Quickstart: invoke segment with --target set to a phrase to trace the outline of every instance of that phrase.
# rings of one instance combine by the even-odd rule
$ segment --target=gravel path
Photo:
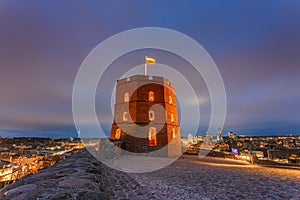
[[[249,165],[243,162],[231,160],[215,158],[208,158],[200,159],[196,156],[184,156],[174,163],[163,169],[154,172],[141,174],[130,174],[140,185],[146,188],[150,192],[152,196],[158,199],[296,199],[300,199],[300,171],[285,169],[271,168]]]

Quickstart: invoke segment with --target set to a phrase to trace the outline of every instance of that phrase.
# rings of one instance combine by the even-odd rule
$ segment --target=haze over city
[[[191,1],[187,3],[172,1],[159,2],[153,1],[115,1],[111,2],[77,1],[70,3],[58,1],[0,1],[0,136],[24,136],[65,137],[76,136],[72,113],[72,90],[76,74],[83,60],[94,47],[110,36],[129,29],[143,27],[162,27],[172,29],[188,35],[203,46],[215,62],[223,78],[227,96],[227,113],[224,130],[242,134],[259,135],[300,134],[299,98],[300,50],[300,18],[298,1],[263,1],[253,1],[243,4],[239,1],[220,3],[213,1]],[[123,75],[121,72],[143,64],[145,55],[155,57],[158,62],[178,69],[186,69],[186,77],[193,77],[193,72],[186,61],[173,54],[155,50],[147,49],[143,51],[132,52],[121,57],[112,64],[108,77],[113,77],[112,84]],[[209,95],[204,84],[199,86],[199,90],[204,92],[199,107],[204,118],[210,114]],[[111,113],[106,113],[103,121],[108,133],[112,122]],[[182,135],[190,134],[188,126],[183,124],[181,128]],[[188,109],[189,105],[185,102],[181,102],[180,109]],[[111,90],[98,95],[111,95]],[[98,109],[101,109],[101,102],[97,101]],[[206,125],[203,121],[203,134]]]

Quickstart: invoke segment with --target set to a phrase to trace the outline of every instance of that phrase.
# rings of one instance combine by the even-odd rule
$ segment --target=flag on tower
[[[147,65],[148,64],[155,64],[156,62],[157,61],[153,58],[147,57],[147,55],[145,59]]]

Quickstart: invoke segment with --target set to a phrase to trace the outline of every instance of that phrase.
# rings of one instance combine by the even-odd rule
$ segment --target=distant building
[[[212,132],[206,132],[206,134],[204,140],[204,144],[207,145],[213,145],[213,141]]]
[[[232,132],[228,132],[228,137],[231,139],[236,139],[236,134]]]
[[[223,142],[222,129],[220,128],[218,128],[218,139],[217,137],[218,142],[222,143]]]
[[[188,143],[190,144],[194,143],[194,136],[192,134],[188,134],[187,139]]]
[[[197,144],[202,143],[203,143],[204,139],[204,137],[202,136],[196,136],[195,135],[194,140]]]
[[[293,154],[298,156],[299,158],[300,156],[300,149],[294,149],[284,148],[282,149],[271,149],[267,150],[268,159],[270,160],[281,159],[286,159],[286,160],[290,158]]]
[[[11,162],[3,161],[0,160],[0,189],[5,185],[17,179],[18,175],[18,170],[13,167]]]
[[[79,128],[77,133],[79,135],[76,137],[80,138],[80,129]]]

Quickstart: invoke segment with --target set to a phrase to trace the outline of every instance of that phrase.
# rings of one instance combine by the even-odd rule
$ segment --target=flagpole
[[[147,74],[147,63],[145,61],[144,71],[146,77]]]

